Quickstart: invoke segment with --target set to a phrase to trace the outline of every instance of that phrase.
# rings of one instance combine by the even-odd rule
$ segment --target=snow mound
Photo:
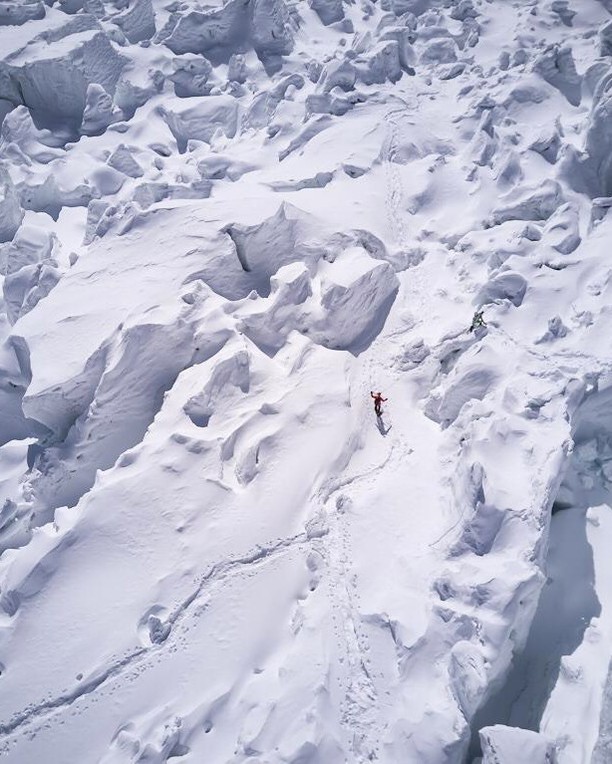
[[[483,748],[483,764],[511,764],[519,759],[524,759],[535,764],[553,764],[556,758],[554,745],[543,736],[531,731],[505,727],[497,725],[492,727],[484,728],[480,731]]]
[[[179,151],[184,152],[189,140],[193,139],[209,142],[220,131],[231,139],[236,133],[238,121],[238,102],[230,96],[218,96],[210,96],[204,100],[187,98],[179,99],[172,101],[168,100],[160,109],[160,113],[167,124],[177,143]]]

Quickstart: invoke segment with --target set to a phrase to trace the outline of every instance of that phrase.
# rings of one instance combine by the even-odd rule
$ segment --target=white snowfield
[[[576,0],[0,0],[0,760],[9,764],[472,764],[610,764],[612,760],[612,158],[612,1]],[[370,390],[389,398],[377,420]],[[469,330],[478,309],[486,325]]]

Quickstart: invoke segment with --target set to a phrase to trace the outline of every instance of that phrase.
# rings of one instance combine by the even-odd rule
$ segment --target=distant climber
[[[475,312],[472,321],[469,331],[471,334],[476,328],[485,327],[487,326],[483,318],[483,312],[485,312],[481,310]]]
[[[383,398],[381,392],[375,392],[370,391],[370,395],[374,400],[374,407],[375,413],[377,417],[382,417],[382,403],[387,401],[388,399]]]

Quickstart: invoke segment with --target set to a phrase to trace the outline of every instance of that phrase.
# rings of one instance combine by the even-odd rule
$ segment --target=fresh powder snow
[[[0,761],[17,764],[611,764],[612,747],[612,0],[0,0]],[[387,399],[376,417],[372,391]]]

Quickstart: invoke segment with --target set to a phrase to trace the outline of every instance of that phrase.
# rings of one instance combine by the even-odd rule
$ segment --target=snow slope
[[[604,0],[251,0],[61,0],[0,2],[0,266],[2,277],[0,387],[0,756],[12,764],[118,764],[171,761],[216,764],[449,764],[481,761],[485,764],[602,764],[612,757],[612,588],[607,550],[612,540],[612,349],[607,332],[612,301],[610,264],[612,5]],[[380,421],[372,413],[371,389],[389,398]],[[476,309],[483,309],[486,327],[467,331]]]

